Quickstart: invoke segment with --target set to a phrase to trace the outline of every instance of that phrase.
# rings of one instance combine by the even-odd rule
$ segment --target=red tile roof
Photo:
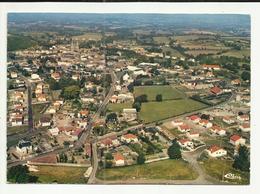
[[[239,135],[233,135],[230,137],[230,141],[231,140],[235,142],[241,138]]]
[[[124,160],[124,158],[122,154],[121,153],[117,153],[114,155],[114,159],[117,161],[120,160]]]
[[[213,153],[223,148],[220,148],[220,147],[216,145],[212,145],[212,146],[207,149],[212,153]]]
[[[129,134],[131,133],[123,135],[124,138],[129,139],[133,139],[137,138],[137,136],[133,134]]]
[[[218,87],[216,86],[212,88],[211,89],[210,91],[215,94],[219,94],[222,90]]]

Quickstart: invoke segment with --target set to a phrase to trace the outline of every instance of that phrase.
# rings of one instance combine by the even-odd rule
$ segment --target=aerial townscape
[[[160,14],[77,14],[55,13],[8,13],[7,109],[7,183],[49,183],[72,184],[203,184],[228,185],[233,184],[246,185],[250,183],[250,17],[246,15]]]

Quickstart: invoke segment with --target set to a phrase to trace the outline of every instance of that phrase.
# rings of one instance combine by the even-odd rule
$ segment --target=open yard
[[[101,40],[102,36],[100,33],[87,33],[82,35],[76,36],[75,36],[72,38],[84,41],[87,41],[92,40],[97,41]]]
[[[119,112],[123,110],[125,108],[132,108],[132,103],[128,102],[130,103],[109,103],[108,106],[108,110],[112,112]]]
[[[83,175],[84,173],[87,169],[83,167],[71,167],[51,166],[38,166],[39,171],[37,172],[31,172],[30,174],[37,176],[40,183],[51,183],[70,184],[75,184],[86,183],[86,180]]]
[[[213,177],[219,179],[217,180],[222,180],[222,176],[228,173],[233,173],[233,174],[241,176],[242,179],[240,181],[238,180],[233,180],[234,183],[241,184],[249,184],[249,173],[243,172],[240,171],[233,168],[232,167],[232,163],[234,162],[230,161],[217,159],[209,159],[205,161],[204,161],[202,165],[203,168],[205,169],[206,173]]]
[[[134,95],[135,97],[146,94],[148,97],[148,101],[155,101],[156,99],[156,95],[161,94],[163,100],[168,100],[184,98],[185,96],[185,94],[174,88],[171,86],[167,85],[165,86],[142,86],[134,87]]]
[[[32,104],[33,115],[34,121],[36,121],[37,122],[43,114],[41,111],[43,111],[43,109],[48,105],[46,104],[34,104],[33,106]]]
[[[175,180],[192,180],[197,178],[197,175],[189,165],[189,164],[183,161],[173,160],[162,160],[164,161],[155,162],[147,164],[140,165],[136,165],[125,167],[112,168],[108,169],[103,169],[98,172],[97,177],[98,178],[104,180],[119,180],[142,179],[152,179]]]
[[[11,127],[7,127],[7,135],[9,135],[17,133],[22,133],[27,131],[28,127],[28,125],[24,125],[22,126],[17,126]]]
[[[180,100],[173,100],[158,102],[154,102],[142,103],[141,110],[139,115],[139,119],[143,120],[147,123],[164,119],[175,116],[190,112],[207,107],[208,106],[204,104],[190,99],[182,99]]]

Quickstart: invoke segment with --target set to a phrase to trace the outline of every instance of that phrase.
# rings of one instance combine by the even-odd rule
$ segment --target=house
[[[76,130],[72,131],[70,135],[73,141],[78,140],[80,137],[83,131],[82,129],[78,128]]]
[[[239,115],[237,116],[237,120],[241,122],[248,121],[249,121],[249,115],[243,114],[244,115]]]
[[[128,74],[129,73],[127,73],[123,75],[122,78],[124,82],[128,81],[130,77]]]
[[[53,136],[57,136],[59,134],[59,130],[56,126],[55,128],[48,129],[49,133]]]
[[[19,77],[18,76],[17,72],[12,72],[11,71],[10,76],[12,79]]]
[[[41,102],[46,102],[47,100],[46,95],[44,94],[39,94],[37,98],[38,101]]]
[[[109,138],[107,138],[100,141],[100,147],[103,148],[109,148],[113,146],[113,143],[111,139]]]
[[[88,110],[82,110],[78,113],[78,117],[81,118],[86,118],[88,116],[89,112]]]
[[[51,119],[48,117],[41,117],[39,121],[40,126],[45,127],[51,126]]]
[[[221,157],[227,155],[227,151],[224,149],[216,145],[214,145],[210,146],[207,150],[206,148],[206,152],[207,152],[209,156],[217,158],[215,157]]]
[[[40,80],[40,76],[37,74],[32,74],[31,76],[31,80]]]
[[[222,136],[226,135],[226,131],[222,128],[216,125],[215,125],[211,127],[210,130],[212,133]]]
[[[235,134],[236,135],[232,135],[230,138],[230,142],[231,144],[236,146],[240,145],[244,145],[246,141],[245,139],[240,136]]]
[[[178,126],[178,130],[181,132],[189,132],[191,130],[189,126],[185,124]]]
[[[247,123],[243,123],[243,124],[239,126],[239,129],[244,132],[249,132],[250,130],[250,124],[248,121]]]
[[[210,89],[210,92],[214,94],[214,95],[218,95],[222,93],[222,91],[219,87],[215,86],[214,87]]]
[[[61,77],[60,73],[56,72],[55,72],[51,74],[51,76],[54,80],[59,81]]]
[[[121,137],[121,141],[128,143],[133,142],[138,142],[138,139],[136,135],[128,133],[129,134],[122,135]]]
[[[20,140],[22,141],[19,141],[16,147],[16,151],[20,154],[25,155],[31,153],[32,153],[32,145],[30,141]]]
[[[190,139],[198,139],[200,135],[199,132],[189,132],[185,135]]]
[[[202,119],[200,117],[196,115],[193,115],[189,117],[189,121],[190,120],[194,123],[200,123],[198,122]]]
[[[235,79],[231,81],[231,84],[236,86],[241,84],[241,81],[239,79]]]
[[[179,120],[176,120],[172,121],[172,123],[173,126],[178,126],[183,125],[183,121]]]
[[[77,123],[79,128],[86,128],[87,126],[87,120],[78,120]]]
[[[117,153],[113,155],[115,164],[115,166],[124,166],[125,164],[125,160],[122,154],[118,152]]]
[[[21,126],[23,123],[23,118],[21,117],[14,117],[16,118],[12,118],[11,121],[11,125],[14,126]]]
[[[224,116],[222,120],[224,120],[222,121],[228,124],[232,124],[235,123],[235,120],[232,118],[228,116],[225,116],[225,118]]]
[[[220,66],[216,64],[204,64],[202,65],[204,70],[220,70]]]
[[[125,108],[127,109],[123,109],[123,113],[122,114],[125,121],[133,121],[137,119],[137,112],[135,108]]]
[[[206,128],[209,128],[213,126],[213,124],[207,120],[205,119],[201,119],[199,122],[200,125]]]
[[[116,103],[118,99],[117,95],[113,95],[112,97],[111,95],[110,102],[112,103]]]
[[[182,140],[178,140],[179,145],[183,148],[193,149],[194,144],[193,143],[191,140],[187,139],[180,139]]]

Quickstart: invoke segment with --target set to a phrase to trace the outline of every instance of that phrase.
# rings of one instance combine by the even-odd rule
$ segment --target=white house
[[[125,121],[133,121],[137,119],[137,112],[135,108],[125,108],[127,109],[123,109],[123,113],[122,114]]]
[[[191,130],[189,126],[185,124],[178,126],[178,130],[181,132],[189,132]]]
[[[221,157],[227,155],[227,151],[222,148],[221,148],[216,145],[213,145],[207,149],[206,152],[207,152],[209,156],[214,157]]]
[[[48,130],[52,136],[57,136],[59,134],[59,130],[56,126],[55,128],[48,129]]]
[[[124,166],[125,164],[125,160],[122,154],[118,152],[116,154],[115,153],[113,157],[114,157],[115,166]]]
[[[237,118],[237,120],[242,122],[247,121],[249,121],[249,115],[238,115]]]
[[[225,116],[225,118],[224,116],[222,120],[224,120],[222,121],[228,124],[232,124],[235,123],[235,120],[232,118],[228,116]]]
[[[32,145],[30,141],[20,140],[22,141],[19,141],[16,147],[16,151],[20,154],[25,155],[31,153],[32,153]]]
[[[203,119],[202,118],[199,122],[200,125],[206,128],[209,128],[213,126],[213,124],[207,120]]]
[[[183,121],[179,120],[176,120],[172,121],[172,123],[173,126],[178,126],[183,125]]]
[[[222,128],[216,125],[215,125],[211,127],[210,130],[212,133],[222,136],[226,135],[226,131]]]
[[[189,132],[186,134],[189,139],[198,139],[200,135],[199,132]]]
[[[40,118],[39,122],[40,126],[45,127],[51,126],[51,119],[47,117],[44,117]]]
[[[182,140],[178,140],[179,145],[183,148],[192,149],[193,149],[194,144],[193,143],[191,140],[187,139],[180,139]]]
[[[239,129],[244,132],[249,132],[250,130],[250,123],[243,123],[243,124],[239,126]]]
[[[230,143],[236,146],[240,145],[244,145],[246,141],[245,139],[238,135],[232,135],[230,138]]]
[[[202,119],[200,117],[196,115],[193,115],[189,117],[189,121],[190,120],[194,123],[200,123],[198,122]]]
[[[121,141],[128,143],[133,142],[138,142],[138,140],[137,136],[136,136],[133,134],[129,134],[131,133],[123,135],[121,137]]]

